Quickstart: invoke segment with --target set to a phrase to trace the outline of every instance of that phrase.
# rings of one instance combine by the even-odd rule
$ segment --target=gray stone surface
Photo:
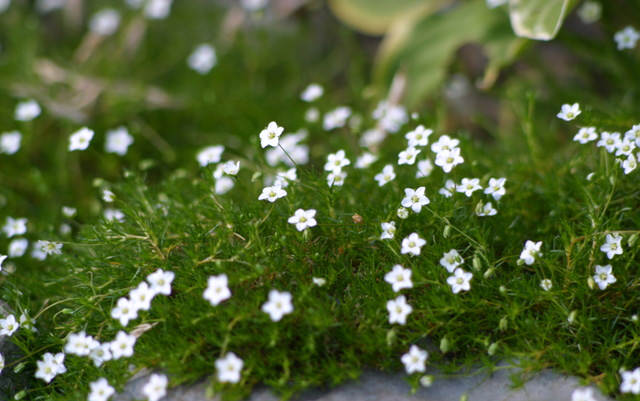
[[[490,376],[480,373],[455,377],[439,377],[438,372],[427,372],[437,377],[431,387],[419,389],[416,393],[412,394],[403,374],[388,374],[376,372],[366,372],[358,380],[344,384],[333,389],[325,390],[318,389],[310,390],[293,399],[293,401],[458,401],[465,393],[470,401],[571,401],[571,394],[575,388],[580,387],[577,378],[562,376],[547,370],[537,374],[523,386],[512,390],[510,376],[515,370],[506,368],[498,370]],[[172,389],[169,394],[163,401],[216,401],[220,398],[208,399],[205,395],[207,382],[203,381],[196,384]],[[118,396],[114,401],[130,401],[143,398],[141,392],[142,387],[148,378],[144,375],[130,382],[124,393]],[[261,388],[254,392],[248,401],[277,401],[278,397],[267,389]],[[596,401],[611,401],[595,389]]]

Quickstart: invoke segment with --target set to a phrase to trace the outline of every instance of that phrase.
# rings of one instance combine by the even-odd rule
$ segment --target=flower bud
[[[595,282],[593,278],[591,277],[589,277],[587,281],[588,287],[592,290],[593,290],[595,286]]]
[[[569,324],[575,323],[574,322],[575,320],[577,315],[577,311],[575,310],[572,310],[568,316],[567,320]]]
[[[487,279],[492,276],[495,271],[495,268],[492,267],[485,271],[484,275],[483,275],[485,279]]]
[[[441,340],[440,345],[440,349],[442,353],[447,353],[450,349],[450,344],[447,338],[445,337],[444,336]]]
[[[468,401],[468,396],[466,393],[464,394],[460,397],[459,401]]]
[[[432,375],[425,375],[420,378],[420,382],[421,386],[426,387],[430,387],[433,383],[434,379]]]
[[[386,337],[387,346],[390,347],[392,347],[395,342],[396,337],[396,333],[395,328],[393,329],[388,330]]]
[[[397,210],[397,216],[402,219],[406,219],[409,215],[407,208],[401,207]]]
[[[499,288],[500,293],[504,295],[504,293],[505,295],[507,290],[506,287],[504,285],[501,285]]]
[[[19,400],[23,399],[26,395],[26,390],[22,390],[15,394],[14,399],[15,400]]]
[[[502,331],[506,331],[508,327],[508,320],[506,316],[502,318],[501,319],[499,323],[499,330]]]
[[[493,342],[488,348],[488,355],[493,356],[496,352],[498,347],[498,343],[497,342]]]
[[[444,238],[448,238],[450,235],[451,231],[451,227],[450,225],[446,225],[443,231],[443,236]]]
[[[636,233],[629,237],[628,242],[629,247],[633,247],[637,241],[638,239],[638,234]]]
[[[472,268],[476,271],[480,271],[482,264],[479,256],[478,257],[478,254],[474,255],[472,262]]]

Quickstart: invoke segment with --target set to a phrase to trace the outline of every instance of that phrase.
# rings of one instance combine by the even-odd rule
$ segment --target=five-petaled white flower
[[[13,335],[20,325],[13,314],[9,314],[6,318],[0,319],[0,336],[5,336],[3,335],[9,336]]]
[[[413,310],[411,306],[407,304],[406,299],[404,295],[401,295],[396,298],[387,302],[386,306],[389,313],[389,324],[397,323],[401,325],[406,324],[406,318]]]
[[[316,210],[314,209],[305,210],[301,209],[296,209],[295,214],[288,219],[288,223],[295,225],[298,231],[303,231],[309,227],[313,227],[317,225],[316,218],[315,220]]]
[[[422,349],[415,345],[411,345],[409,352],[402,355],[401,360],[405,367],[407,374],[411,374],[417,372],[424,372],[426,368],[425,363],[428,357],[428,352]]]
[[[454,148],[452,149],[444,149],[437,153],[435,163],[436,165],[440,166],[445,173],[449,173],[455,166],[464,162],[463,158],[460,154],[460,148]]]
[[[615,277],[612,273],[612,265],[606,265],[602,266],[597,264],[595,267],[595,274],[593,277],[594,281],[597,283],[598,287],[602,290],[606,289],[609,284],[613,284],[617,281]]]
[[[423,146],[427,146],[429,137],[433,132],[431,129],[427,129],[422,125],[418,125],[415,129],[407,133],[405,136],[408,142],[408,146],[411,147]]]
[[[420,238],[417,233],[411,233],[410,235],[402,240],[402,244],[401,253],[406,254],[408,253],[412,255],[416,256],[420,255],[421,249],[426,243],[425,239]]]
[[[86,127],[84,127],[72,134],[69,139],[69,143],[68,150],[70,151],[83,150],[87,149],[94,135],[94,131]]]
[[[552,288],[552,281],[549,279],[542,279],[540,283],[540,287],[545,291],[550,291]]]
[[[384,278],[386,282],[392,285],[393,292],[398,292],[403,289],[408,288],[412,288],[413,284],[411,280],[412,271],[410,269],[406,269],[402,266],[397,264],[393,266],[392,270],[386,274]]]
[[[8,238],[19,235],[24,235],[27,231],[27,224],[28,220],[25,218],[19,218],[15,219],[11,217],[7,217],[6,222],[2,229],[4,231]]]
[[[203,149],[197,154],[196,158],[200,166],[204,167],[210,164],[214,164],[220,162],[222,153],[224,152],[224,146],[220,145],[213,145],[215,146],[210,146]]]
[[[116,360],[122,357],[131,357],[134,352],[134,348],[136,341],[136,337],[127,333],[123,331],[119,331],[116,335],[115,339],[110,343],[110,348],[112,355],[112,359]]]
[[[502,196],[504,196],[506,192],[504,186],[506,182],[506,178],[502,177],[503,178],[490,178],[488,185],[484,190],[484,194],[490,195],[496,200],[500,200]]]
[[[108,153],[114,153],[123,156],[127,153],[129,147],[134,141],[133,137],[129,133],[126,127],[119,127],[115,129],[107,131],[107,136],[105,144],[105,151]]]
[[[278,199],[283,197],[287,195],[287,191],[283,189],[279,186],[276,185],[264,187],[261,193],[258,198],[260,200],[266,200],[272,203]]]
[[[268,301],[262,305],[262,311],[268,314],[272,320],[276,322],[281,320],[284,315],[292,313],[294,309],[292,302],[292,295],[288,292],[280,292],[276,290],[270,290],[268,297]]]
[[[389,164],[386,164],[383,169],[382,172],[374,176],[374,180],[378,181],[378,185],[381,187],[387,183],[395,179],[396,177],[393,166]]]
[[[600,140],[595,145],[599,147],[604,147],[609,153],[613,153],[617,148],[621,140],[621,135],[619,132],[615,132],[611,133],[605,131],[601,133]]]
[[[640,147],[640,124],[636,124],[629,130],[625,132],[625,138],[636,142],[636,146]]]
[[[64,366],[64,362],[65,354],[63,353],[52,354],[47,352],[43,356],[42,360],[37,361],[37,371],[36,369],[35,377],[43,380],[47,383],[51,382],[56,375],[66,373],[66,367]]]
[[[430,159],[428,158],[423,160],[422,160],[417,163],[417,167],[416,178],[424,178],[429,176],[433,170],[433,165]]]
[[[540,250],[542,245],[542,241],[535,242],[527,240],[524,247],[523,251],[521,252],[519,260],[522,261],[528,265],[532,265],[535,261],[537,257],[541,256],[542,254]]]
[[[144,386],[142,390],[148,401],[157,401],[161,399],[166,395],[167,391],[168,379],[166,375],[160,374],[152,374],[147,382]]]
[[[129,294],[129,298],[133,307],[139,310],[149,310],[151,306],[151,302],[157,293],[145,282],[141,282],[135,289],[131,290]]]
[[[381,223],[382,233],[380,238],[381,240],[388,239],[393,239],[395,235],[396,229],[395,222],[391,221],[392,222],[385,222]]]
[[[453,293],[456,294],[462,291],[470,291],[470,281],[474,275],[472,273],[464,271],[462,268],[456,268],[453,273],[453,275],[447,278],[447,282],[451,287]]]
[[[327,155],[327,161],[323,170],[332,172],[341,171],[344,166],[350,165],[350,160],[346,158],[344,150],[340,150],[335,153]]]
[[[38,240],[35,245],[35,248],[39,249],[43,254],[48,255],[58,255],[62,253],[61,250],[64,244],[58,242],[43,240]]]
[[[240,161],[228,161],[223,164],[222,165],[222,169],[225,174],[234,176],[238,174],[240,166]]]
[[[459,266],[465,261],[460,255],[456,249],[452,249],[448,252],[444,253],[442,258],[440,259],[440,263],[447,271],[451,273]]]
[[[123,298],[118,299],[116,306],[111,310],[111,317],[119,321],[122,326],[126,327],[130,320],[136,319],[138,316],[138,310],[132,301],[127,298],[121,297]]]
[[[460,142],[459,139],[451,138],[447,135],[442,135],[436,142],[431,145],[431,149],[433,153],[439,154],[445,151],[449,151],[453,150],[457,148]]]
[[[493,206],[491,202],[484,203],[481,201],[476,205],[476,209],[475,211],[477,216],[483,217],[486,216],[492,216],[497,214],[497,211]]]
[[[624,169],[624,173],[627,174],[631,173],[633,171],[637,168],[637,161],[636,157],[632,154],[631,153],[622,163],[622,168]]]
[[[175,276],[175,274],[171,271],[165,271],[161,269],[157,269],[156,271],[148,275],[146,279],[150,285],[152,290],[157,294],[170,295],[171,291],[171,284]]]
[[[203,295],[204,299],[208,300],[214,307],[223,301],[231,297],[231,293],[228,287],[228,280],[227,275],[223,273],[217,276],[210,276],[208,279],[208,285]]]
[[[479,184],[479,178],[468,179],[470,178],[462,178],[461,183],[458,185],[456,187],[457,192],[464,193],[467,197],[471,197],[474,191],[483,189]]]
[[[266,128],[261,131],[259,135],[261,142],[261,147],[264,148],[270,146],[277,147],[279,142],[279,138],[283,132],[284,128],[277,125],[278,123],[271,121]]]
[[[607,234],[606,237],[605,242],[600,248],[601,251],[607,254],[608,259],[612,259],[615,255],[619,255],[623,253],[621,242],[622,238],[619,234]]]
[[[620,385],[620,392],[625,393],[640,394],[640,367],[636,367],[633,371],[622,371],[621,373],[622,381]]]
[[[598,135],[595,127],[581,127],[578,132],[573,138],[573,140],[578,142],[582,144],[585,144],[594,140],[598,139]]]
[[[440,194],[448,198],[452,196],[456,190],[456,185],[454,181],[450,179],[449,179],[445,182],[445,186],[438,191],[439,193]]]
[[[339,170],[338,170],[330,172],[327,176],[327,183],[329,187],[338,186],[343,186],[345,180],[347,176],[346,172]]]
[[[106,401],[115,393],[115,389],[109,384],[106,378],[101,378],[89,384],[90,388],[90,392],[88,396],[88,401]]]
[[[576,118],[581,112],[580,107],[578,103],[572,104],[563,104],[561,107],[561,111],[556,116],[561,119],[566,121],[570,121]]]
[[[401,205],[406,208],[411,208],[415,213],[419,213],[421,211],[422,207],[429,204],[430,200],[424,195],[425,191],[425,187],[421,186],[416,189],[408,188],[405,189],[405,196],[401,202]]]
[[[596,400],[593,395],[593,390],[590,388],[578,388],[573,391],[571,397],[571,401],[596,401]]]
[[[229,352],[223,357],[216,360],[215,363],[217,374],[217,379],[222,382],[236,383],[240,381],[242,368],[243,368],[243,361],[235,353]]]
[[[80,356],[86,356],[90,354],[91,350],[100,345],[93,337],[88,335],[83,331],[77,333],[72,333],[68,335],[66,346],[65,344],[64,352],[68,354],[72,354]]]
[[[619,31],[614,34],[614,39],[616,42],[618,50],[631,49],[635,47],[638,40],[640,40],[640,34],[633,26],[628,26],[623,29]]]
[[[100,367],[104,362],[112,359],[111,349],[109,342],[104,344],[100,344],[92,349],[88,357],[94,362],[95,367]]]
[[[398,165],[412,165],[415,163],[417,155],[422,151],[414,147],[408,147],[408,148],[400,152],[398,156]]]

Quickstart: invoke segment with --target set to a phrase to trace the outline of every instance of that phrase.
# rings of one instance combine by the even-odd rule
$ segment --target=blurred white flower
[[[320,84],[312,83],[306,87],[304,91],[301,93],[300,97],[303,101],[308,102],[312,102],[316,100],[322,96],[324,92],[323,88]]]
[[[127,152],[130,145],[134,142],[133,137],[129,133],[127,127],[119,127],[115,129],[107,131],[106,135],[105,150],[108,153],[115,153],[123,157]]]
[[[166,375],[160,374],[151,374],[151,375],[147,383],[143,387],[142,391],[148,401],[157,401],[165,397],[168,383],[168,379]]]
[[[172,0],[147,0],[144,11],[145,16],[150,19],[164,19],[169,15],[171,10]]]
[[[72,134],[69,139],[69,143],[68,150],[70,151],[83,150],[87,149],[94,135],[94,131],[86,127],[84,127]]]
[[[637,42],[640,38],[640,33],[636,29],[631,26],[628,26],[623,29],[615,33],[614,40],[616,41],[618,50],[631,49],[635,47]]]
[[[228,352],[224,357],[220,358],[215,361],[215,365],[217,373],[217,377],[220,382],[236,383],[240,381],[243,364],[242,359],[238,358],[236,354],[232,352]]]
[[[198,153],[196,158],[200,166],[204,167],[208,165],[217,163],[221,160],[221,156],[225,148],[221,145],[216,145],[214,146],[210,146],[203,149]]]
[[[216,52],[214,47],[209,44],[199,44],[193,51],[188,58],[187,62],[190,68],[199,73],[204,75],[208,73],[217,63],[217,57]]]
[[[0,153],[3,153],[11,155],[16,153],[20,149],[22,136],[21,132],[15,131],[7,132],[0,135]]]
[[[94,33],[103,36],[109,36],[116,32],[120,24],[121,17],[118,11],[114,9],[108,8],[99,11],[94,14],[91,18],[89,22],[89,29]]]
[[[14,116],[15,120],[20,121],[30,121],[34,119],[40,115],[41,109],[39,105],[34,99],[23,101],[18,103],[15,109]]]

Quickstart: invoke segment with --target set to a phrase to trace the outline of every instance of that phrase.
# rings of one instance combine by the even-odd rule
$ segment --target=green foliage
[[[558,1],[536,0],[509,0],[509,11],[511,23],[514,31],[518,36],[538,40],[550,40],[554,38],[561,27],[564,20],[575,4],[577,4],[577,0],[562,0]]]

